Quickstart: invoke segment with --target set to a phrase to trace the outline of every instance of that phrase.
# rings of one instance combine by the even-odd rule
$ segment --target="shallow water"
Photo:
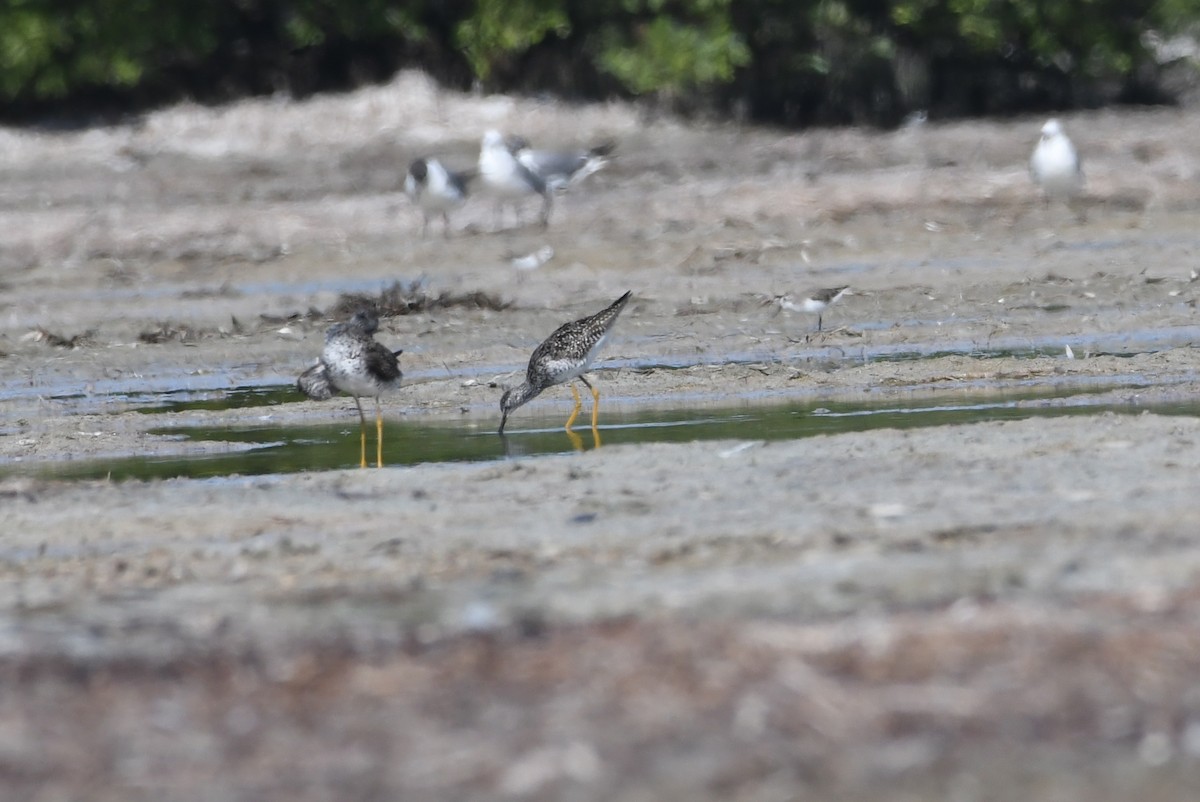
[[[1092,414],[1107,411],[1134,413],[1148,410],[1164,414],[1200,415],[1200,402],[1147,405],[1116,405],[1098,402],[1097,394],[1112,387],[1107,386],[1022,392],[954,392],[938,398],[876,404],[804,403],[716,408],[602,409],[600,428],[593,434],[586,406],[571,436],[562,427],[566,406],[537,414],[515,413],[505,437],[497,436],[493,422],[434,423],[384,420],[384,464],[390,466],[443,462],[473,462],[565,453],[609,445],[730,439],[769,441],[887,428],[910,428],[1045,416]],[[154,430],[155,434],[236,445],[232,452],[224,445],[215,453],[183,456],[134,457],[53,464],[34,469],[38,475],[60,478],[160,479],[176,477],[199,478],[355,468],[359,463],[360,441],[357,420],[351,417],[324,425],[261,425],[211,428],[189,427]],[[291,387],[244,388],[219,398],[170,401],[153,409],[176,411],[276,404],[296,399]],[[375,426],[368,424],[367,461],[375,463]],[[18,472],[10,467],[0,473]]]
[[[778,327],[791,333],[795,345],[782,354],[769,350],[715,350],[705,353],[642,359],[604,358],[602,368],[683,369],[702,366],[775,362],[795,364],[829,361],[850,364],[938,359],[955,355],[981,359],[1004,358],[1067,358],[1065,348],[1069,345],[1077,358],[1106,355],[1126,357],[1159,352],[1200,342],[1200,326],[1149,327],[1128,331],[1065,335],[995,336],[985,340],[934,338],[924,343],[865,343],[859,338],[809,332],[806,316],[799,316],[793,321],[782,321]],[[0,387],[0,402],[41,398],[67,403],[74,413],[103,413],[117,404],[152,407],[170,411],[184,411],[192,399],[229,397],[235,401],[224,405],[191,407],[202,409],[222,409],[255,404],[254,395],[279,391],[291,386],[295,377],[229,365],[188,379],[189,386],[179,387],[179,375],[148,376],[141,375],[92,380],[84,393],[76,380],[51,385],[42,381],[9,382]],[[406,371],[407,382],[433,376],[468,379],[493,376],[520,370],[520,364],[456,365],[451,372],[443,368]],[[932,319],[858,321],[851,328],[856,331],[889,329],[901,324],[909,328],[927,327],[937,330],[942,322]]]

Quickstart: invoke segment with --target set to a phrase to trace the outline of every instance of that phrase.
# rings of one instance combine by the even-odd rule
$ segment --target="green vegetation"
[[[117,106],[135,106],[184,96],[211,99],[284,89],[301,94],[385,77],[400,66],[420,66],[453,85],[532,91],[547,89],[583,96],[637,95],[684,108],[727,109],[737,105],[758,118],[793,123],[849,121],[889,124],[916,107],[950,115],[1104,103],[1116,99],[1157,101],[1160,66],[1145,45],[1151,33],[1161,38],[1190,34],[1200,19],[1200,0],[766,0],[450,0],[230,0],[202,3],[160,0],[0,0],[0,101],[13,113],[53,110],[55,102],[106,98]]]

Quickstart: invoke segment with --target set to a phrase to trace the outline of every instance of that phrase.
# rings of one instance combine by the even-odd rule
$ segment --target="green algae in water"
[[[951,398],[873,404],[837,403],[668,409],[601,410],[600,437],[604,446],[659,442],[686,442],[722,439],[773,441],[878,429],[898,429],[1070,415],[1093,415],[1107,411],[1133,413],[1148,410],[1164,414],[1200,415],[1200,403],[1129,406],[1085,403],[1051,404],[1053,400],[1091,395],[1108,388],[1082,390],[1013,394],[956,394]],[[353,468],[359,465],[359,429],[357,419],[320,425],[285,426],[268,424],[233,428],[183,427],[157,430],[153,433],[218,444],[219,452],[181,456],[148,456],[41,465],[31,471],[37,475],[60,478],[161,479],[177,477],[201,478],[273,474]],[[584,409],[577,443],[561,429],[570,404],[544,406],[537,415],[526,414],[512,421],[513,428],[504,439],[496,434],[493,422],[431,423],[385,420],[384,461],[387,466],[448,462],[475,462],[563,453],[595,447]],[[367,452],[374,463],[374,426],[368,426]],[[0,473],[30,473],[29,468],[9,468]]]

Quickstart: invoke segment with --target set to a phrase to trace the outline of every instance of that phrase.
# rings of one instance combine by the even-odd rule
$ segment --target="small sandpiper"
[[[822,331],[822,316],[824,310],[850,292],[850,288],[845,286],[815,290],[797,301],[793,295],[778,296],[774,299],[781,309],[789,311],[800,311],[818,316],[818,332]]]
[[[463,205],[467,197],[467,186],[472,174],[465,172],[455,172],[448,169],[435,158],[418,158],[411,163],[405,181],[405,193],[421,210],[423,217],[422,236],[427,236],[431,218],[439,214],[443,222],[443,234],[448,239],[450,234],[449,211]]]
[[[584,376],[602,346],[631,295],[630,290],[606,308],[593,315],[565,324],[556,330],[534,350],[527,367],[526,380],[520,385],[505,391],[500,401],[501,419],[499,434],[503,435],[509,414],[551,386],[567,382],[578,378],[593,394],[592,429],[597,430],[599,398],[599,392]],[[569,433],[583,403],[576,387],[572,382],[571,387],[575,402],[573,410],[565,425]]]
[[[391,351],[373,338],[379,327],[378,316],[372,310],[364,309],[355,313],[349,321],[333,325],[327,330],[323,351],[317,364],[302,373],[297,380],[298,389],[313,400],[328,400],[338,391],[353,396],[360,418],[360,467],[366,468],[366,421],[359,397],[375,398],[377,438],[377,467],[382,467],[383,425],[379,398],[383,393],[400,387],[402,376],[398,359],[403,350]]]

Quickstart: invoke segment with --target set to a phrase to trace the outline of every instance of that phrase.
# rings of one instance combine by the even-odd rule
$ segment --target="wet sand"
[[[1,650],[10,692],[0,699],[0,779],[20,799],[848,799],[1179,799],[1200,782],[1198,507],[1194,502],[1200,420],[1136,412],[1139,405],[1195,400],[1197,380],[1197,113],[1185,110],[1099,112],[1063,118],[1087,161],[1086,219],[1038,201],[1024,169],[1041,120],[935,124],[907,130],[782,132],[649,119],[622,104],[584,107],[438,93],[416,75],[385,87],[302,103],[258,100],[220,109],[171,108],[131,125],[56,135],[0,130],[0,464]],[[132,394],[287,384],[318,354],[328,311],[343,292],[376,293],[396,280],[433,294],[482,292],[506,308],[451,306],[385,319],[379,339],[404,349],[405,389],[385,399],[385,417],[494,428],[501,385],[517,381],[531,349],[556,326],[634,290],[595,375],[606,409],[938,397],[982,390],[1100,388],[1131,413],[855,433],[798,440],[613,446],[557,457],[209,480],[66,482],[37,478],[65,461],[223,449],[149,432],[160,427],[244,425],[263,408],[142,414]],[[410,158],[435,151],[460,168],[473,162],[478,133],[491,125],[560,145],[617,139],[615,162],[558,202],[549,229],[496,227],[491,203],[477,198],[452,219],[452,237],[420,238],[420,217],[398,191]],[[764,304],[776,294],[846,284],[854,291],[816,320]],[[271,406],[276,422],[352,421],[352,402]],[[513,415],[518,429],[569,411],[570,392],[559,388]],[[517,271],[509,259],[549,244],[556,255],[538,270]]]

